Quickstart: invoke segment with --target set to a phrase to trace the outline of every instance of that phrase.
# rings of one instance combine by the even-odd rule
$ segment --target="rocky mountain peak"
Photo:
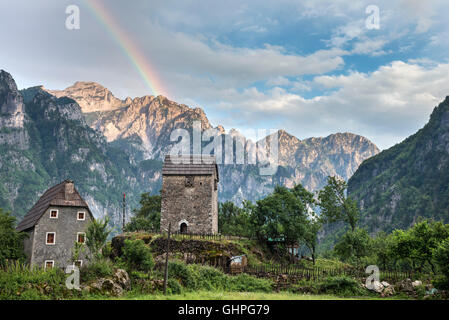
[[[58,97],[66,96],[75,100],[80,106],[84,114],[85,113],[100,111],[106,111],[115,110],[124,106],[125,102],[117,98],[106,88],[96,82],[78,81],[72,85],[63,90],[45,90],[49,93]]]

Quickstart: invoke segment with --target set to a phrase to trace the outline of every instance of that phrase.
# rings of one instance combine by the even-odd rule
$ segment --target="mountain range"
[[[202,130],[214,128],[224,139],[240,137],[247,158],[254,150],[255,145],[270,150],[268,137],[255,142],[242,136],[237,130],[232,129],[228,132],[220,125],[212,126],[203,110],[174,102],[162,96],[146,96],[121,100],[113,95],[109,90],[94,82],[78,82],[63,90],[49,90],[42,86],[31,87],[19,91],[11,74],[1,70],[0,77],[0,207],[12,211],[15,216],[22,217],[44,191],[51,186],[67,178],[74,179],[79,191],[88,203],[97,218],[109,214],[117,224],[120,218],[122,194],[127,193],[128,209],[136,207],[141,193],[146,192],[157,193],[161,185],[161,169],[163,156],[174,146],[169,136],[174,129],[185,129],[191,132],[193,121],[200,121]],[[328,136],[301,140],[282,130],[278,130],[279,166],[275,174],[270,176],[259,175],[258,164],[219,164],[219,201],[231,200],[239,205],[243,199],[256,200],[271,192],[277,183],[290,187],[299,182],[312,191],[321,188],[330,174],[348,180],[363,161],[379,153],[379,149],[366,138],[352,133],[337,133]]]

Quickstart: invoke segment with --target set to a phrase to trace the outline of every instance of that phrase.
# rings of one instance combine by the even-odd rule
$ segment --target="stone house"
[[[162,170],[161,213],[161,231],[167,231],[170,222],[172,232],[190,233],[199,234],[213,234],[218,233],[218,182],[219,180],[217,164],[213,155],[183,155],[172,159],[168,154],[165,158]]]
[[[70,180],[66,180],[54,186],[46,191],[18,225],[16,230],[28,233],[29,237],[24,241],[24,248],[28,263],[32,266],[48,268],[58,267],[63,268],[69,265],[74,265],[71,261],[72,251],[76,242],[85,243],[86,239],[85,233],[88,223],[94,219],[94,218],[87,204],[80,195],[74,186],[74,182]],[[87,247],[80,256],[80,260],[75,262],[79,267],[86,263]]]

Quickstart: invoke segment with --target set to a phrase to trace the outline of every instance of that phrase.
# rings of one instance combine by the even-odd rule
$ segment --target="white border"
[[[59,210],[57,209],[50,209],[49,215],[50,219],[58,219],[59,214]],[[52,217],[51,214],[52,211],[56,211],[56,217]]]
[[[55,264],[54,260],[45,260],[44,263],[44,268],[46,271],[47,267],[47,262],[51,262],[52,264],[52,270],[55,266]]]
[[[78,211],[77,214],[77,221],[85,221],[86,217],[86,212],[84,211]],[[84,214],[83,217],[84,217],[83,219],[79,219],[79,213],[83,213]]]
[[[46,245],[55,245],[56,243],[56,232],[47,232],[46,235]],[[50,233],[54,234],[54,242],[52,243],[48,243],[48,234],[52,234]]]

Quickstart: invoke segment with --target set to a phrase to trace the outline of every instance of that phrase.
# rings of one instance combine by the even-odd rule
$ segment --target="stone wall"
[[[46,260],[53,260],[55,263],[55,267],[59,267],[63,268],[68,265],[72,254],[72,249],[77,238],[78,232],[86,232],[87,226],[92,219],[86,208],[68,207],[49,207],[35,226],[34,231],[32,254],[29,258],[32,266],[43,267]],[[55,245],[46,245],[46,236],[47,232],[56,232]],[[58,218],[54,219],[50,218],[50,212],[53,208],[59,210],[58,214]],[[85,221],[77,220],[77,214],[80,210],[85,212]],[[87,264],[86,253],[87,255],[87,247],[85,253],[79,258],[83,261],[83,265]]]
[[[192,178],[193,176],[192,186],[186,186],[186,180],[189,176],[181,175],[164,175],[161,193],[162,198],[161,209],[161,231],[167,231],[169,223],[171,222],[173,232],[180,231],[180,227],[182,223],[187,223],[187,233],[208,234],[218,233],[218,211],[217,192],[214,188],[214,175],[204,175],[190,176]]]

